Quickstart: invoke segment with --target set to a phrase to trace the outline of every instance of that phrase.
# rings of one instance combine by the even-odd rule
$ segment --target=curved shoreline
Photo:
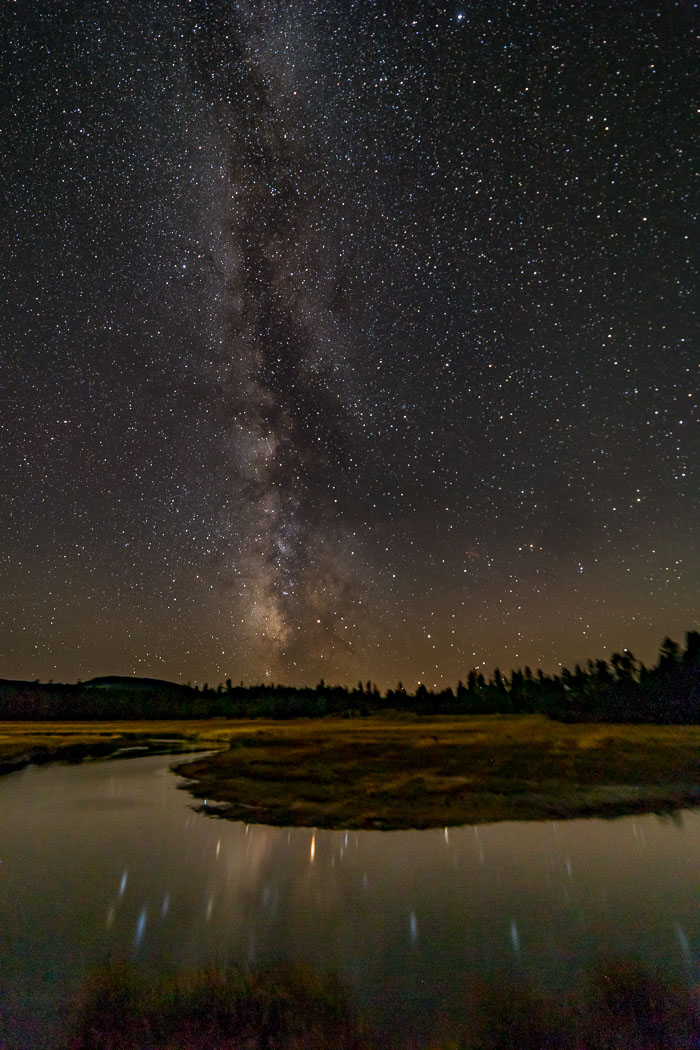
[[[225,819],[279,826],[393,830],[489,823],[505,820],[558,820],[585,817],[614,817],[638,813],[669,813],[700,805],[696,755],[700,752],[700,729],[692,727],[595,725],[565,726],[535,716],[488,716],[476,719],[322,721],[251,728],[231,739],[229,749],[174,766],[176,772],[189,779],[181,787],[205,802],[199,809]]]
[[[206,756],[173,762],[173,769],[189,779],[181,787],[205,803],[199,809],[227,819],[280,826],[397,830],[502,821],[611,817],[644,812],[669,813],[700,804],[700,726],[606,724],[561,724],[538,715],[501,715],[421,718],[397,714],[364,718],[237,721],[225,720],[89,723],[0,723],[0,776],[35,763],[126,757],[158,753],[209,752]]]
[[[524,794],[513,795],[485,789],[456,799],[447,798],[441,803],[429,797],[421,803],[410,797],[373,795],[370,800],[358,799],[357,808],[342,805],[330,798],[327,803],[314,806],[286,801],[272,796],[266,802],[247,803],[231,797],[225,787],[218,786],[205,762],[194,761],[173,767],[174,771],[188,780],[181,787],[198,799],[205,799],[196,811],[228,820],[280,827],[307,827],[334,830],[373,830],[392,831],[482,824],[504,821],[531,821],[618,817],[648,814],[669,815],[700,805],[700,789],[690,785],[669,785],[667,790],[625,784],[588,789],[581,785],[570,785],[563,792],[558,784],[552,794],[516,785],[515,790]]]
[[[144,732],[134,728],[134,722],[123,723],[130,728],[116,728],[116,723],[30,723],[0,723],[0,777],[21,771],[31,765],[40,766],[55,763],[79,764],[85,760],[133,758],[159,754],[176,754],[210,750],[209,746],[198,743],[198,735],[178,734],[177,739],[170,739],[159,732]]]

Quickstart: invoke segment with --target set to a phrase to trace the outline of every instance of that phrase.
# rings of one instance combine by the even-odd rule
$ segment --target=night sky
[[[356,682],[453,685],[473,668],[571,665],[624,647],[651,662],[663,637],[697,626],[699,575],[698,372],[691,251],[694,5],[688,0],[393,2],[386,0],[22,0],[2,5],[2,163],[0,421],[0,677],[73,681],[111,672],[196,681]]]

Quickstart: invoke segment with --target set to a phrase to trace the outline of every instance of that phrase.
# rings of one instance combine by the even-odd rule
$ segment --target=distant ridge
[[[164,691],[180,691],[188,693],[192,692],[193,687],[155,678],[109,675],[95,677],[81,683],[83,688],[98,689],[124,689]]]
[[[50,690],[117,689],[122,690],[172,692],[191,693],[197,690],[190,686],[154,678],[110,675],[95,677],[86,681],[74,683],[43,683],[37,680],[17,680],[0,678],[0,688],[7,687],[17,690]]]
[[[205,694],[194,687],[155,678],[107,675],[74,684],[0,679],[0,720],[104,720],[211,717],[221,713],[221,695],[212,689]]]

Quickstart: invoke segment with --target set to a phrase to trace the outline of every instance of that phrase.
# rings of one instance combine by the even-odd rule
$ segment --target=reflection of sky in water
[[[682,825],[651,816],[612,821],[512,824],[393,833],[278,829],[230,823],[192,812],[192,801],[166,770],[170,758],[154,758],[25,771],[0,781],[0,922],[4,971],[2,1008],[20,1024],[34,1011],[50,1012],[51,999],[74,985],[86,967],[118,956],[168,970],[212,961],[262,964],[282,957],[338,971],[351,982],[360,1001],[378,1010],[386,1024],[395,1025],[437,1001],[459,1005],[466,975],[515,969],[557,988],[601,955],[633,956],[662,964],[675,974],[696,983],[700,920],[695,910],[695,878],[700,866],[700,813],[683,814]],[[10,1050],[23,1046],[42,1047],[41,1032],[16,1043],[0,1028]]]

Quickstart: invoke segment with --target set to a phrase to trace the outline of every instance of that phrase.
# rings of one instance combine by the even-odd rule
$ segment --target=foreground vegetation
[[[662,643],[657,664],[648,669],[627,650],[612,654],[609,662],[600,658],[550,676],[527,667],[504,674],[497,668],[488,679],[474,668],[456,687],[433,692],[420,683],[413,694],[401,684],[383,693],[370,680],[351,689],[322,682],[312,688],[297,688],[271,684],[234,686],[230,680],[211,689],[206,683],[202,689],[155,679],[108,676],[73,685],[5,680],[0,678],[0,718],[22,720],[249,718],[281,718],[363,715],[395,709],[425,715],[445,714],[540,713],[557,720],[690,724],[700,723],[700,632],[689,631],[685,650],[668,637]]]
[[[398,1034],[374,1034],[352,1006],[347,992],[339,980],[298,967],[282,966],[255,974],[218,970],[157,979],[126,967],[109,968],[93,976],[76,1003],[66,1043],[68,1050],[244,1050],[415,1050],[428,1045]],[[464,1018],[457,1022],[439,1016],[428,1020],[431,1050],[594,1050],[681,1050],[697,1046],[700,1032],[697,998],[687,988],[632,963],[616,962],[598,966],[567,999],[547,997],[527,985],[507,978],[464,982]]]

